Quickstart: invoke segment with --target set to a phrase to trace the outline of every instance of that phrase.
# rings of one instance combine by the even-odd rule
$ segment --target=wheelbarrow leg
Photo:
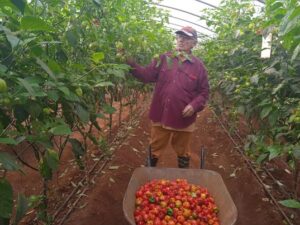
[[[204,146],[201,146],[200,155],[200,169],[204,169],[205,159],[205,150]]]
[[[149,144],[147,151],[148,153],[146,166],[149,167],[155,167],[158,161],[158,158],[154,158],[152,155],[151,147]]]

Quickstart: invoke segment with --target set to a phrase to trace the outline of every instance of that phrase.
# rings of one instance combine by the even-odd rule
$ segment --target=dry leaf
[[[120,167],[118,166],[110,166],[109,169],[112,170],[116,170]]]
[[[218,154],[217,153],[213,153],[212,156],[214,157],[218,157]]]
[[[221,165],[217,168],[222,169],[226,170],[225,169],[223,165],[222,165]]]
[[[115,183],[115,180],[114,179],[110,177],[109,180],[110,182]]]
[[[139,150],[135,148],[132,148],[133,151],[138,152],[139,152]]]
[[[81,209],[85,207],[85,205],[86,207],[88,203],[86,203],[80,206],[77,207],[80,209]]]
[[[285,185],[280,182],[281,181],[276,180],[276,182],[279,186],[283,186]]]
[[[262,201],[267,202],[269,201],[269,198],[262,198]]]
[[[270,189],[273,188],[269,185],[265,184],[263,184],[266,189]]]

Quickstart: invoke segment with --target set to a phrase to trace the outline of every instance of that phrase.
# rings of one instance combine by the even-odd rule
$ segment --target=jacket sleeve
[[[209,85],[207,72],[204,66],[203,65],[200,71],[200,75],[201,75],[199,80],[198,89],[197,87],[198,94],[192,101],[190,104],[194,108],[195,112],[199,112],[203,110],[209,98]]]
[[[162,55],[157,59],[153,59],[151,63],[149,65],[145,66],[144,67],[134,62],[135,63],[131,63],[127,64],[131,66],[131,74],[144,83],[156,82],[158,78],[159,70],[160,72],[163,57]]]

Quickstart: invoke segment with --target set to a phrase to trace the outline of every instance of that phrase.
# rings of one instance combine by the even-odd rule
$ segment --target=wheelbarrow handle
[[[200,169],[204,169],[205,163],[205,150],[204,146],[201,146],[200,155]]]
[[[147,167],[151,167],[151,162],[152,156],[151,145],[149,145],[148,148],[148,152],[147,163]]]

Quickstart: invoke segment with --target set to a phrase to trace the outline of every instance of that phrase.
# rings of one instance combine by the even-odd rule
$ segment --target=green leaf
[[[271,126],[274,126],[278,120],[279,116],[279,112],[280,111],[276,110],[274,112],[273,110],[270,114],[269,113],[268,120]]]
[[[260,164],[261,163],[265,160],[266,160],[266,159],[268,155],[269,154],[263,153],[265,154],[260,154],[256,161],[256,162]]]
[[[75,104],[75,112],[78,117],[79,117],[82,122],[87,123],[89,120],[89,112],[79,104]]]
[[[56,102],[59,98],[59,95],[57,91],[55,90],[51,90],[47,92],[47,94],[48,98]]]
[[[292,62],[296,59],[300,52],[300,44],[298,44],[296,48],[294,50],[291,60]]]
[[[76,47],[78,43],[78,38],[76,32],[73,30],[68,30],[66,33],[66,37],[68,41],[72,47]]]
[[[16,105],[14,111],[14,115],[19,123],[20,122],[21,122],[28,118],[29,114],[28,113],[25,109],[25,106],[23,105]]]
[[[21,29],[25,30],[38,31],[50,31],[51,29],[51,28],[45,21],[38,17],[30,16],[23,16],[21,20]]]
[[[47,149],[45,157],[45,159],[48,165],[51,169],[53,171],[54,171],[58,168],[59,162],[59,158],[58,154],[55,150],[49,149]]]
[[[26,6],[26,2],[23,0],[11,0],[12,3],[20,10],[23,15],[24,13],[24,11]]]
[[[72,132],[68,125],[64,124],[62,125],[60,125],[52,128],[48,131],[55,135],[68,135],[72,134]]]
[[[42,177],[46,180],[50,180],[52,177],[52,171],[51,169],[45,160],[42,160],[39,164],[39,171]]]
[[[12,138],[0,138],[0,143],[4,144],[17,145],[18,143]]]
[[[299,209],[300,207],[300,202],[297,201],[293,199],[289,199],[285,200],[279,201],[279,203],[286,207],[291,208],[295,208]]]
[[[114,86],[114,84],[112,82],[108,81],[104,81],[100,82],[93,86],[96,87],[103,87]]]
[[[13,225],[17,225],[25,215],[28,209],[29,208],[27,199],[26,198],[23,194],[19,194],[18,196],[17,203],[16,215],[14,220]]]
[[[66,96],[69,96],[70,94],[70,90],[66,87],[58,87],[59,90],[63,92]]]
[[[0,180],[0,200],[1,198],[0,205],[0,217],[5,218],[10,218],[12,214],[13,206],[13,190],[11,185],[6,179],[2,178]]]
[[[277,93],[281,88],[282,90],[282,88],[284,85],[284,83],[280,83],[278,86],[273,89],[272,93],[273,95]]]
[[[103,61],[104,57],[104,53],[102,52],[95,52],[94,54],[93,52],[92,59],[95,63],[99,63],[99,62]]]
[[[268,105],[264,107],[263,108],[260,114],[260,118],[263,119],[267,117],[270,113],[272,110],[273,109],[271,105]]]
[[[255,76],[250,77],[250,82],[253,84],[258,84],[259,78],[259,76],[257,75],[253,75]]]
[[[54,74],[51,70],[41,59],[37,58],[36,59],[37,63],[45,70],[52,79],[56,80],[56,78]]]
[[[20,165],[17,164],[15,159],[10,155],[9,154],[4,152],[0,152],[0,164],[7,170],[13,171],[17,171],[21,169]]]
[[[13,49],[21,43],[21,40],[16,36],[12,33],[10,29],[4,26],[0,25],[0,31],[4,31],[5,34],[7,39],[10,44],[12,48]]]
[[[33,89],[30,83],[24,79],[20,78],[18,78],[19,81],[21,85],[23,85],[27,91],[28,91],[31,96],[35,96],[34,90]]]
[[[28,106],[27,110],[29,113],[33,118],[37,118],[40,114],[42,111],[42,107],[36,102],[31,101],[29,105]]]
[[[106,105],[102,105],[104,106],[102,107],[104,112],[109,113],[107,114],[112,114],[117,111],[116,110],[114,107],[113,107],[109,105],[105,104]]]
[[[123,79],[125,79],[125,74],[123,70],[117,70],[116,69],[108,71],[109,74],[111,74],[116,77]]]
[[[269,146],[267,149],[267,150],[269,153],[269,160],[270,160],[278,156],[279,154],[280,156],[281,150],[279,146]]]
[[[294,146],[293,151],[293,156],[298,160],[300,160],[300,146],[299,145],[295,145],[297,146]]]
[[[72,146],[72,150],[75,156],[80,156],[84,155],[85,151],[83,147],[82,146],[81,142],[76,139],[70,138],[69,141],[70,142]]]
[[[298,28],[299,26],[300,15],[299,15],[297,16],[288,22],[285,27],[283,27],[281,32],[279,32],[279,36],[283,36],[287,34],[293,30],[294,29],[300,29]]]
[[[101,5],[100,0],[93,0],[93,1],[99,8]]]

